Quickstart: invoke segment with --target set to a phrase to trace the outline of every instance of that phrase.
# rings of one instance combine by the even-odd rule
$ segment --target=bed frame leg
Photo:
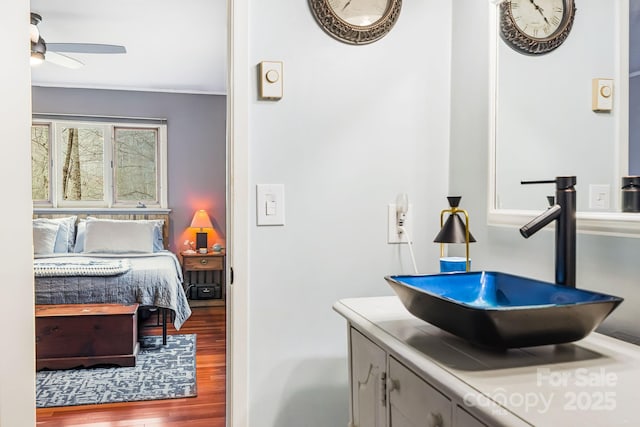
[[[167,310],[166,308],[162,308],[162,317],[163,315],[162,324],[162,337],[163,345],[166,345],[167,339]]]

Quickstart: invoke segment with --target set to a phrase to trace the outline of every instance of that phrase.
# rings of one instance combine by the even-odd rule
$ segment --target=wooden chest
[[[138,304],[129,305],[109,304],[67,304],[63,305],[36,305],[35,311],[36,339],[36,369],[65,369],[83,366],[85,367],[103,364],[113,364],[123,366],[134,366],[139,349],[137,333],[137,314]]]

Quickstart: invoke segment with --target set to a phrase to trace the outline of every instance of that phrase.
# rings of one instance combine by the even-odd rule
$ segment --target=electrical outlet
[[[388,204],[388,243],[391,244],[408,243],[409,241],[406,234],[398,233],[397,228],[397,219],[396,204]],[[409,204],[404,223],[404,226],[410,234],[413,232],[412,223],[412,206],[413,205]]]

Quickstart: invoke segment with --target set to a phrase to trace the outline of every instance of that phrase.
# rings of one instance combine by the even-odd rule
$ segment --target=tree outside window
[[[87,207],[104,206],[108,207],[145,205],[161,207],[166,199],[166,189],[160,184],[166,181],[163,158],[166,154],[166,125],[101,123],[95,122],[85,123],[65,121],[51,121],[44,123],[34,122],[32,126],[32,171],[33,181],[32,192],[34,203],[41,205]]]

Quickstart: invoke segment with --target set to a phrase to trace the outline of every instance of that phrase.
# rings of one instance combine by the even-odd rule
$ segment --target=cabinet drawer
[[[487,427],[487,425],[483,423],[465,410],[461,406],[456,406],[455,413],[456,423],[456,427]]]
[[[452,403],[450,399],[423,380],[393,357],[389,357],[389,393],[390,425],[394,427],[423,425],[437,427],[447,427],[452,425]]]
[[[201,257],[189,257],[184,259],[184,270],[223,270],[223,261],[222,257],[211,257],[203,256]]]

